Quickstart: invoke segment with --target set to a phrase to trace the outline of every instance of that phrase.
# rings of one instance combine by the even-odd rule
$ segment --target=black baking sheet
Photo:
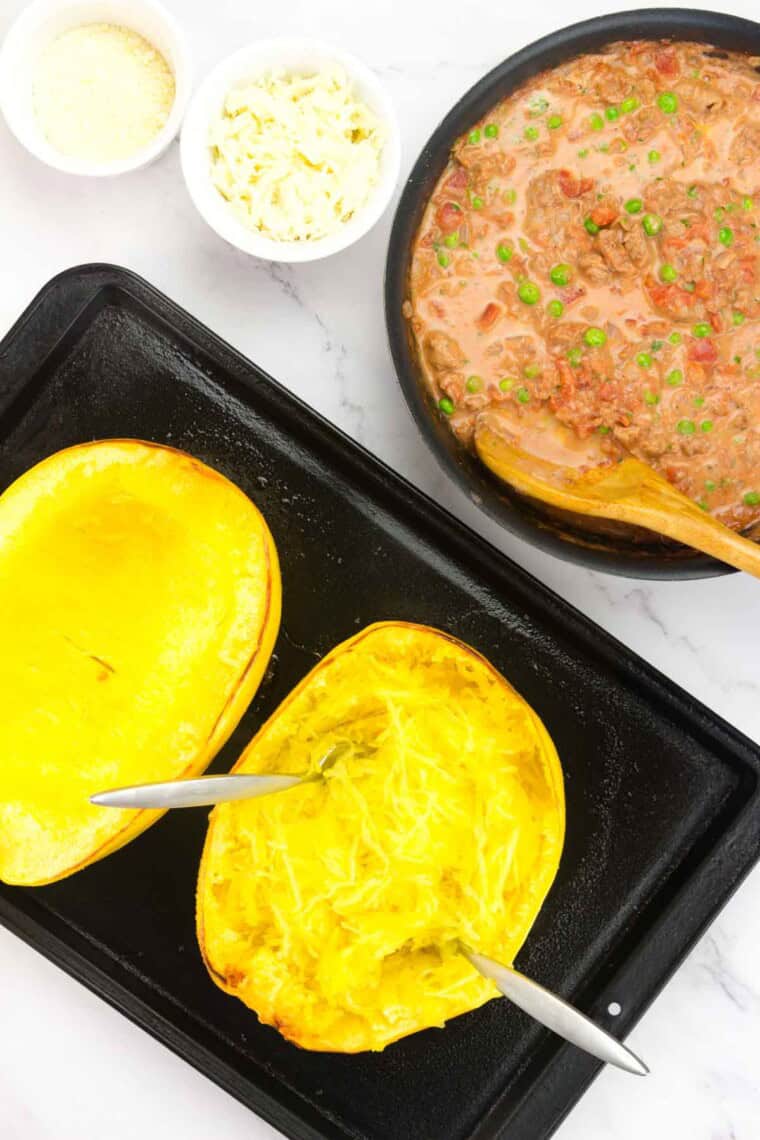
[[[141,437],[186,449],[239,483],[266,514],[281,555],[284,619],[271,668],[243,722],[213,767],[226,769],[254,729],[326,650],[368,623],[390,617],[430,623],[465,639],[492,660],[539,712],[558,746],[566,779],[568,822],[566,847],[558,879],[518,962],[524,971],[567,996],[606,1026],[625,1033],[759,855],[758,749],[378,462],[143,281],[118,267],[92,266],[70,270],[47,285],[0,345],[0,490],[36,461],[63,447],[101,437]],[[349,1057],[299,1052],[210,982],[200,960],[194,936],[194,886],[205,827],[204,812],[174,812],[122,851],[63,882],[40,889],[0,888],[0,920],[282,1130],[298,1140],[487,1140],[537,1140],[550,1135],[599,1068],[502,1001],[389,1047],[383,1054]],[[618,1019],[606,1013],[611,1000],[623,1005]]]

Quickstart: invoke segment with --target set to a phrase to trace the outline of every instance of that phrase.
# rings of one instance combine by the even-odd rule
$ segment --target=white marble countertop
[[[746,575],[693,583],[647,583],[591,573],[543,555],[492,525],[441,473],[404,408],[387,351],[381,305],[381,283],[390,212],[361,244],[329,261],[288,269],[256,262],[228,248],[197,216],[183,188],[176,145],[156,166],[119,180],[82,182],[54,173],[24,153],[0,121],[0,335],[47,280],[64,267],[91,261],[118,262],[140,273],[618,638],[754,739],[760,740],[759,589]],[[0,929],[0,1131],[4,1140],[128,1140],[143,1138],[259,1140],[277,1135],[245,1108],[5,931]],[[760,1115],[760,992],[756,948],[760,941],[760,872],[754,872],[629,1039],[654,1070],[645,1083],[606,1070],[559,1131],[560,1140],[639,1140],[643,1136],[697,1140],[757,1140]],[[357,53],[382,75],[397,105],[402,128],[405,172],[441,115],[477,78],[510,52],[556,27],[600,12],[592,0],[580,0],[572,7],[550,0],[531,11],[486,0],[390,0],[372,5],[343,0],[292,0],[288,6],[254,4],[247,0],[166,0],[189,30],[199,78],[222,56],[253,38],[281,34],[319,35]],[[21,5],[20,0],[0,0],[0,37]],[[733,11],[750,17],[757,12],[752,0],[734,0]]]

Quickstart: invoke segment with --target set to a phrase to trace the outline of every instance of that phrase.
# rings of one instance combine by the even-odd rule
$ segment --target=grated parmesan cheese
[[[336,67],[310,76],[274,74],[227,93],[222,118],[212,125],[210,137],[212,182],[247,227],[271,239],[281,241],[310,241],[326,237],[351,218],[367,201],[378,176],[384,133],[380,120],[354,93],[344,69]]]
[[[73,28],[53,40],[41,54],[34,79],[33,89],[35,112],[48,142],[64,155],[97,161],[107,161],[127,158],[150,143],[166,124],[176,95],[174,77],[164,57],[143,37],[129,28],[103,23],[92,23]]]

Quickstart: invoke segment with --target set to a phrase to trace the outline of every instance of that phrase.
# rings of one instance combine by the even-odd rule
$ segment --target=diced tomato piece
[[[716,362],[718,358],[718,351],[713,342],[709,338],[695,340],[689,344],[687,355],[689,360],[702,364],[711,364]]]
[[[600,227],[609,226],[617,220],[618,216],[618,211],[612,206],[608,204],[602,204],[594,208],[590,214],[591,221],[596,225]]]
[[[667,238],[663,248],[682,249],[692,244],[696,241],[701,241],[708,245],[711,239],[709,231],[706,223],[696,222],[684,230],[683,234]]]
[[[739,260],[743,279],[748,283],[754,283],[756,276],[756,263],[754,257],[744,257]]]
[[[593,185],[593,181],[588,178],[579,179],[567,169],[562,169],[559,173],[559,183],[562,193],[569,198],[575,198],[591,189]]]
[[[476,322],[477,328],[482,332],[488,331],[496,322],[501,314],[501,308],[493,302],[489,302],[484,309]]]
[[[559,292],[559,297],[566,306],[571,304],[581,297],[585,296],[586,289],[578,285],[563,288]]]
[[[445,190],[454,191],[460,191],[467,187],[469,176],[467,171],[463,166],[458,166],[452,174],[447,179],[443,185]]]
[[[667,309],[677,306],[692,306],[696,300],[696,292],[689,292],[680,288],[677,283],[663,284],[656,281],[650,275],[645,282],[646,288],[652,302],[656,307]]]
[[[658,51],[655,57],[655,66],[660,75],[672,77],[679,73],[679,67],[677,57],[672,49],[667,48]]]
[[[436,219],[441,229],[446,233],[454,232],[460,226],[463,220],[461,208],[454,203],[446,201],[443,205],[439,207],[436,213]]]

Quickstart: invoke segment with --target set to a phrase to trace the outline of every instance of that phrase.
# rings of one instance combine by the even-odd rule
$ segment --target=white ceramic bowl
[[[20,14],[10,29],[0,50],[0,108],[11,131],[30,153],[50,166],[68,173],[90,176],[111,176],[129,172],[149,164],[164,152],[178,132],[191,91],[191,69],[190,56],[184,34],[174,19],[158,0],[34,0]],[[127,27],[142,35],[162,53],[175,76],[175,100],[166,124],[152,141],[127,158],[100,163],[62,154],[46,140],[35,115],[33,103],[33,79],[39,55],[52,40],[70,29],[88,23],[108,23]]]
[[[400,137],[397,119],[391,101],[374,73],[354,56],[319,41],[283,38],[257,42],[238,51],[221,62],[209,75],[192,98],[184,123],[181,138],[182,169],[191,198],[203,218],[221,237],[240,250],[263,259],[284,262],[302,262],[319,259],[344,249],[366,234],[387,207],[398,179],[400,166]],[[375,113],[386,127],[386,141],[381,155],[379,176],[365,206],[331,235],[312,241],[275,241],[245,227],[212,183],[209,132],[211,123],[221,117],[226,96],[231,89],[278,70],[293,74],[313,74],[333,64],[341,65],[353,83],[356,93]]]

